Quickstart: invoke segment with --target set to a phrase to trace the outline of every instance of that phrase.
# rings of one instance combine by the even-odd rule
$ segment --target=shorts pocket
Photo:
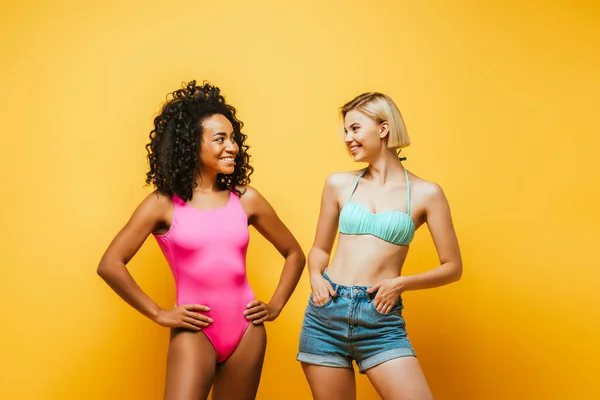
[[[397,315],[401,315],[401,310],[402,312],[403,306],[402,300],[400,297],[389,312],[385,314],[378,311],[373,300],[370,301],[370,306],[373,311],[377,314],[381,316]]]
[[[312,294],[310,294],[309,297],[309,304],[311,307],[318,308],[323,308],[330,304],[331,303],[333,299],[332,296],[329,296],[329,298],[324,304],[320,305],[315,304],[312,299]]]

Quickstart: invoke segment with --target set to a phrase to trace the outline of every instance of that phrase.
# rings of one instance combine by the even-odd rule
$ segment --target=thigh
[[[433,398],[419,363],[416,357],[409,356],[392,359],[367,370],[366,373],[369,379],[383,400],[432,400]]]
[[[314,400],[352,400],[356,399],[356,390],[354,370],[347,368],[342,368],[328,367],[309,364],[303,362],[302,367],[311,389],[312,395]]]
[[[212,398],[214,400],[234,400],[255,399],[260,380],[266,347],[266,333],[264,325],[260,325],[256,326],[251,323],[244,334],[239,344],[229,358],[224,362],[217,366]]]
[[[205,335],[201,332],[195,332],[178,328],[171,330],[171,336],[167,359],[167,371],[164,400],[172,400],[207,399],[214,377],[216,365],[216,354],[212,345]]]

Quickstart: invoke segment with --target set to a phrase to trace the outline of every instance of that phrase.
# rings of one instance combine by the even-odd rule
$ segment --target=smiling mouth
[[[235,157],[223,157],[218,160],[225,162],[224,163],[230,164],[234,164],[235,162]]]
[[[359,145],[353,145],[349,147],[350,152],[353,154],[362,146]]]

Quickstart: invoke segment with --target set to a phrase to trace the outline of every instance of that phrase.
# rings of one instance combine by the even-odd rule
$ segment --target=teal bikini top
[[[411,197],[410,182],[407,171],[405,170],[408,204],[406,213],[401,211],[387,211],[379,213],[373,213],[366,209],[363,205],[350,201],[360,179],[367,172],[366,168],[358,177],[347,201],[342,208],[339,218],[339,232],[348,235],[371,235],[393,244],[408,246],[413,238],[415,230],[415,226],[413,221],[410,216]]]

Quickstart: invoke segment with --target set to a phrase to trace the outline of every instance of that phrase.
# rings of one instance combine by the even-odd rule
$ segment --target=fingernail
[[[213,322],[214,321],[210,318],[209,317],[209,322]]]

